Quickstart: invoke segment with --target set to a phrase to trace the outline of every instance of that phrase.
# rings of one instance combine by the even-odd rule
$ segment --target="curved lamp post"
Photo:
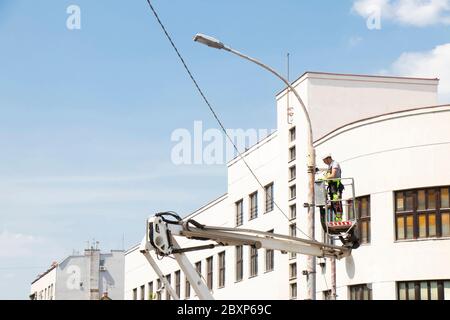
[[[313,144],[313,137],[311,121],[309,114],[300,96],[294,87],[286,79],[273,69],[257,60],[241,53],[225,45],[215,38],[201,34],[197,34],[194,38],[195,41],[216,49],[222,49],[254,63],[270,72],[284,82],[287,87],[293,92],[299,103],[306,119],[307,128],[306,126],[308,147],[307,154],[307,161],[308,187],[307,202],[304,206],[308,208],[308,226],[307,233],[311,240],[315,240],[315,225],[314,214],[315,210],[314,203],[314,194],[315,172],[316,165],[315,160],[315,150]],[[315,283],[316,277],[316,270],[315,257],[311,256],[307,256],[307,268],[306,273],[307,277],[308,299],[315,300],[316,294],[316,287]]]

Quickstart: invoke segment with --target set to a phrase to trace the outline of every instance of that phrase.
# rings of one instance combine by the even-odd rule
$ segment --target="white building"
[[[360,235],[363,244],[348,257],[337,262],[337,299],[450,299],[450,201],[449,197],[450,177],[450,105],[438,105],[437,96],[438,79],[428,79],[336,74],[307,72],[293,83],[304,101],[312,119],[318,166],[322,166],[320,155],[330,152],[341,165],[344,177],[353,177],[355,181]],[[241,160],[237,158],[228,163],[228,192],[188,216],[206,225],[240,227],[306,237],[300,232],[306,230],[306,211],[303,207],[307,192],[305,119],[294,96],[284,91],[277,95],[277,131],[246,151],[244,156],[265,188],[261,187]],[[189,260],[197,266],[217,299],[306,299],[306,277],[302,272],[306,267],[306,257],[241,247],[220,247],[215,249],[188,253]],[[160,281],[136,246],[127,251],[125,257],[125,299],[167,298],[166,292],[160,289]],[[179,267],[173,259],[166,258],[158,263],[182,298],[195,298]],[[330,283],[330,260],[324,265],[317,265],[317,300],[329,297]],[[316,240],[323,241],[324,237],[317,210],[316,215]],[[183,247],[199,244],[195,241],[181,238],[179,242]],[[294,115],[289,115],[289,107],[293,107]],[[275,207],[271,197],[281,209]]]
[[[32,282],[30,298],[33,300],[98,300],[106,292],[111,299],[116,300],[123,300],[124,288],[124,250],[113,250],[109,253],[102,253],[97,249],[92,248],[85,250],[84,255],[73,255],[69,256],[60,263],[54,262],[50,268],[45,272],[41,274]]]

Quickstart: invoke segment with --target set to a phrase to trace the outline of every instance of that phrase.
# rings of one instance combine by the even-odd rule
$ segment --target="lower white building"
[[[344,177],[354,177],[357,209],[354,214],[359,222],[358,231],[362,245],[347,258],[337,261],[337,299],[450,299],[450,105],[438,105],[437,98],[438,79],[430,79],[336,74],[308,72],[292,83],[302,97],[312,120],[318,167],[323,167],[320,155],[330,152],[341,165]],[[264,187],[258,183],[241,159],[237,158],[228,163],[228,192],[188,216],[205,225],[245,228],[291,235],[304,238],[307,227],[305,203],[307,187],[305,119],[293,94],[283,91],[277,95],[277,131],[245,152],[244,157]],[[216,299],[306,299],[306,256],[281,253],[247,247],[219,247],[214,249],[187,253],[188,257],[202,275]],[[167,299],[168,295],[157,276],[136,246],[125,253],[125,299]],[[195,294],[174,259],[166,258],[157,262],[182,299],[196,299]],[[330,261],[318,259],[316,269],[316,299],[329,299],[331,288]],[[316,215],[316,240],[325,241],[317,210]],[[198,241],[179,238],[181,247],[199,245]]]
[[[113,250],[109,253],[102,253],[97,249],[91,248],[85,250],[84,255],[73,255],[69,256],[60,263],[54,262],[50,268],[45,272],[37,277],[31,284],[31,290],[30,299],[35,300],[99,300],[105,292],[112,300],[123,300],[124,288],[124,250]]]

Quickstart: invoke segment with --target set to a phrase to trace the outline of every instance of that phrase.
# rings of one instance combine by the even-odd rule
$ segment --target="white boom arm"
[[[149,251],[155,251],[156,254],[164,256],[174,255],[175,258],[191,284],[200,299],[212,300],[213,296],[195,269],[187,258],[184,252],[210,248],[217,246],[227,246],[246,245],[253,246],[258,249],[261,248],[301,254],[319,257],[330,257],[340,259],[351,255],[351,248],[332,245],[304,239],[277,234],[246,229],[204,226],[192,220],[184,221],[180,220],[176,221],[171,221],[164,219],[161,215],[157,215],[147,220],[146,235],[141,244],[140,250],[145,256],[165,285],[171,295],[174,299],[178,299],[178,297],[167,281],[151,256]],[[215,241],[217,244],[181,249],[173,236],[181,236],[191,239],[211,241]]]

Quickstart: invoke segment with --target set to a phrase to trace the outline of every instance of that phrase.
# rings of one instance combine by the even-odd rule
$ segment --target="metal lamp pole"
[[[304,206],[308,208],[307,225],[308,225],[307,232],[308,237],[312,240],[315,240],[315,219],[314,194],[315,172],[316,165],[315,160],[315,150],[313,144],[313,137],[311,121],[309,114],[300,96],[294,87],[289,83],[290,82],[273,69],[257,60],[241,53],[225,45],[215,38],[201,34],[197,34],[194,38],[195,41],[216,49],[222,49],[254,63],[270,72],[280,79],[294,94],[300,104],[306,119],[307,127],[307,140],[308,144],[307,149],[307,162],[308,186],[307,202]],[[307,292],[308,294],[307,299],[311,300],[315,300],[316,296],[316,268],[315,257],[311,256],[307,256],[307,268],[306,272],[307,276]]]

